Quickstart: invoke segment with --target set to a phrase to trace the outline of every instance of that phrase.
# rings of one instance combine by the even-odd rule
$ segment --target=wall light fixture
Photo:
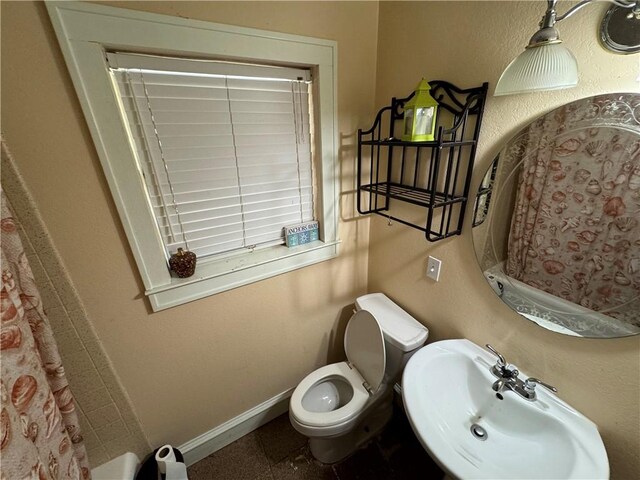
[[[594,0],[584,0],[579,2],[562,15],[557,15],[556,8],[557,0],[547,0],[547,10],[540,23],[540,28],[531,38],[525,50],[509,64],[501,76],[497,84],[494,95],[498,96],[547,90],[555,90],[575,87],[578,82],[578,68],[576,59],[569,49],[562,45],[558,31],[555,27],[556,23],[569,17]],[[640,0],[606,0],[621,7],[629,9],[629,17],[635,17],[640,27]]]

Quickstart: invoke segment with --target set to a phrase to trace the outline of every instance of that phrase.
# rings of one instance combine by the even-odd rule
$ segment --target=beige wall
[[[342,310],[366,290],[368,219],[355,220],[352,206],[354,134],[373,114],[377,32],[377,5],[373,3],[294,3],[124,2],[118,6],[211,21],[337,40],[338,44],[338,110],[342,183],[340,237],[342,241],[340,258],[154,314],[141,294],[143,288],[45,8],[42,3],[2,2],[2,131],[97,332],[124,386],[152,446],[166,443],[181,444],[295,385],[306,373],[343,355],[341,345],[345,319]]]
[[[339,48],[339,108],[342,186],[340,235],[343,240],[341,258],[152,315],[141,295],[143,288],[46,13],[42,4],[2,2],[2,130],[107,353],[125,387],[151,444],[184,442],[294,385],[305,373],[342,355],[343,308],[363,291],[385,291],[431,328],[432,339],[467,337],[479,344],[490,342],[528,372],[558,386],[563,397],[598,423],[606,444],[615,478],[631,478],[639,469],[639,339],[581,340],[550,333],[521,319],[501,304],[484,282],[475,261],[468,222],[463,236],[430,245],[419,232],[403,226],[387,227],[381,216],[371,219],[371,243],[368,251],[369,220],[355,220],[352,206],[354,134],[358,127],[369,127],[377,106],[411,91],[421,76],[446,79],[465,86],[497,81],[498,75],[528,40],[516,35],[532,30],[542,12],[540,2],[413,2],[409,4],[380,4],[380,23],[376,3],[242,3],[125,2],[121,6],[199,19],[338,40]],[[534,117],[572,99],[607,91],[636,89],[638,56],[620,57],[606,53],[598,46],[594,29],[604,6],[593,7],[559,25],[567,45],[575,52],[582,68],[580,88],[560,92],[489,99],[482,134],[475,185],[504,141]],[[424,280],[425,260],[430,253],[445,261],[440,284]]]
[[[388,227],[384,219],[376,216],[371,222],[369,261],[369,291],[384,290],[429,327],[432,339],[467,337],[480,345],[490,343],[528,373],[557,386],[562,397],[598,424],[608,452],[613,478],[635,478],[640,470],[640,338],[601,340],[576,339],[549,332],[517,316],[501,303],[485,283],[476,262],[471,242],[470,222],[466,222],[463,236],[433,244],[427,243],[420,232],[403,226]],[[523,48],[543,13],[543,2],[503,2],[380,2],[378,66],[376,97],[377,105],[382,106],[393,96],[402,96],[410,92],[421,77],[446,79],[467,88],[488,81],[492,92],[502,70]],[[594,94],[615,91],[638,91],[639,56],[619,56],[608,53],[599,46],[596,33],[598,23],[606,5],[592,6],[559,24],[560,35],[576,56],[580,67],[580,85],[576,89],[526,95],[489,98],[483,123],[472,192],[502,144],[535,117],[569,101]],[[427,255],[433,255],[444,260],[440,283],[424,279]]]

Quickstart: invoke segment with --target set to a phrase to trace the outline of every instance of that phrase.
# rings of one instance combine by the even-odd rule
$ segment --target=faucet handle
[[[553,392],[554,394],[558,392],[557,388],[542,381],[534,377],[529,377],[531,378],[526,379],[524,383],[524,388],[527,393],[531,394],[535,392],[536,383]]]
[[[489,344],[486,344],[486,346],[492,353],[498,357],[498,359],[496,363],[496,367],[500,369],[504,369],[507,365],[507,362],[504,356],[495,349]]]

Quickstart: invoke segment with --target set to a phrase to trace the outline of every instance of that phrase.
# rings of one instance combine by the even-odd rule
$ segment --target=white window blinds
[[[313,176],[312,172],[309,71],[300,69],[115,53],[108,53],[107,59],[122,102],[123,112],[158,227],[168,255],[183,247],[202,257],[236,250],[284,243],[283,226],[313,220]]]

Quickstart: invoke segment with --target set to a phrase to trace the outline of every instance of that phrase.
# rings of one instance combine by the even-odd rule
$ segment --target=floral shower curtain
[[[522,164],[508,245],[506,274],[534,287],[591,309],[640,325],[637,306],[618,306],[640,296],[640,95],[611,94],[594,97],[569,104],[540,119],[512,145],[510,155],[520,157]]]
[[[2,287],[0,295],[1,305],[1,368],[0,391],[1,396],[0,427],[0,471],[2,480],[90,479],[90,471],[75,409],[74,401],[47,317],[17,230],[16,222],[8,206],[4,192],[0,191],[1,201],[1,235]]]

